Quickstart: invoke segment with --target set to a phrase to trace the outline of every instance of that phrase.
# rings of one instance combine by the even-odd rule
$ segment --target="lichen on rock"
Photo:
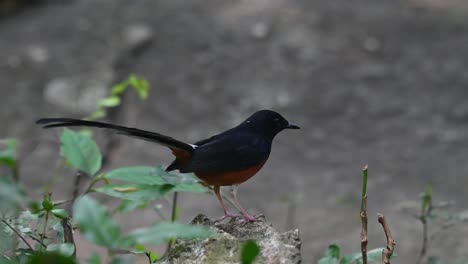
[[[243,243],[248,240],[255,240],[260,248],[260,255],[256,258],[255,263],[289,263],[301,263],[301,254],[300,252],[301,242],[298,229],[292,230],[284,233],[280,233],[269,224],[263,217],[257,221],[245,223],[239,218],[234,218],[226,223],[216,223],[204,215],[200,214],[193,219],[191,224],[207,226],[214,231],[216,235],[207,239],[177,240],[172,249],[161,263],[185,263],[189,264],[202,263],[225,263],[229,264],[240,263],[240,257]]]

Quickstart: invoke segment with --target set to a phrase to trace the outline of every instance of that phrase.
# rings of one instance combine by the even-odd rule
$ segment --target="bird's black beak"
[[[290,124],[288,124],[286,128],[287,129],[300,129],[300,127],[296,125]]]

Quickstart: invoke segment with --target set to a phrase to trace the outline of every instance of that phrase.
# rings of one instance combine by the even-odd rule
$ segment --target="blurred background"
[[[270,160],[256,176],[239,188],[240,201],[253,213],[263,213],[279,231],[300,228],[304,263],[315,263],[330,243],[337,243],[345,254],[360,251],[360,223],[359,214],[362,167],[369,163],[368,207],[370,248],[385,246],[385,238],[375,216],[378,211],[386,215],[396,241],[397,263],[415,263],[422,241],[422,225],[405,208],[418,214],[421,190],[430,182],[434,188],[434,199],[438,201],[454,200],[455,204],[451,209],[457,212],[468,209],[468,2],[464,0],[294,0],[238,0],[228,1],[206,0],[101,0],[97,1],[83,0],[0,0],[0,138],[16,137],[20,140],[21,181],[32,195],[41,197],[45,186],[55,185],[54,197],[67,199],[73,190],[74,180],[54,181],[53,175],[60,172],[58,130],[43,131],[33,123],[39,117],[83,117],[92,112],[97,101],[108,93],[111,86],[133,73],[145,77],[152,86],[149,99],[142,103],[133,91],[126,93],[122,107],[108,116],[107,121],[159,132],[189,142],[205,138],[235,125],[257,110],[267,108],[280,112],[290,121],[301,126],[303,130],[282,132],[275,140]],[[164,147],[129,138],[121,138],[120,143],[112,145],[108,168],[135,165],[168,165],[173,156]],[[468,223],[456,225],[434,237],[428,254],[440,256],[443,264],[468,257]],[[223,214],[215,198],[204,194],[183,194],[181,198],[181,219],[186,222],[201,212],[215,219]],[[155,212],[145,212],[122,216],[119,220],[127,230],[148,225],[158,220]],[[107,133],[95,131],[101,147],[108,148]],[[80,257],[88,254],[86,247],[78,247]]]

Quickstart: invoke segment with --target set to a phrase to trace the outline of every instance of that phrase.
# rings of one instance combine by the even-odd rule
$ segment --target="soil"
[[[134,93],[128,93],[123,108],[114,120],[123,124],[156,131],[190,142],[207,137],[235,125],[255,110],[269,108],[279,111],[289,120],[301,126],[303,130],[283,132],[275,141],[271,158],[259,174],[240,187],[240,199],[252,213],[262,212],[278,230],[301,229],[303,263],[316,263],[330,242],[339,244],[344,254],[358,252],[360,248],[360,222],[359,217],[361,170],[366,163],[370,166],[368,192],[370,248],[385,246],[385,237],[375,214],[380,211],[386,215],[397,243],[398,263],[415,263],[421,242],[421,224],[401,208],[410,205],[418,212],[419,194],[429,182],[434,185],[436,201],[456,200],[453,211],[467,210],[468,162],[468,10],[464,3],[446,5],[425,5],[424,1],[348,0],[311,1],[263,0],[218,1],[214,0],[133,0],[74,1],[45,1],[0,19],[0,121],[0,137],[18,137],[21,143],[22,181],[33,195],[39,195],[45,190],[37,187],[52,181],[52,168],[59,164],[57,132],[39,130],[32,121],[43,116],[84,116],[103,89],[133,73],[143,76],[151,83],[152,88],[149,99],[142,104]],[[166,165],[171,161],[171,154],[164,148],[141,141],[125,138],[116,149],[110,164],[111,168],[129,165]],[[429,255],[439,255],[445,264],[467,256],[468,226],[465,222],[441,233],[430,243]],[[214,218],[223,214],[216,199],[207,195],[183,194],[181,216],[186,222],[200,212]],[[158,219],[154,212],[146,211],[141,214],[124,215],[119,220],[126,230],[150,224]],[[58,180],[54,198],[69,197],[74,180]],[[89,255],[91,249],[84,245],[77,253],[81,256]],[[105,141],[103,133],[97,133],[101,143]],[[435,224],[430,227],[435,232],[439,227]]]

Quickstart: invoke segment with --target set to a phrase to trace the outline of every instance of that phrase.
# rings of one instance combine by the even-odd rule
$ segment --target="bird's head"
[[[256,112],[246,119],[242,124],[251,128],[265,136],[271,140],[280,132],[285,129],[300,129],[300,127],[289,123],[283,116],[276,112],[271,110],[261,110]]]

